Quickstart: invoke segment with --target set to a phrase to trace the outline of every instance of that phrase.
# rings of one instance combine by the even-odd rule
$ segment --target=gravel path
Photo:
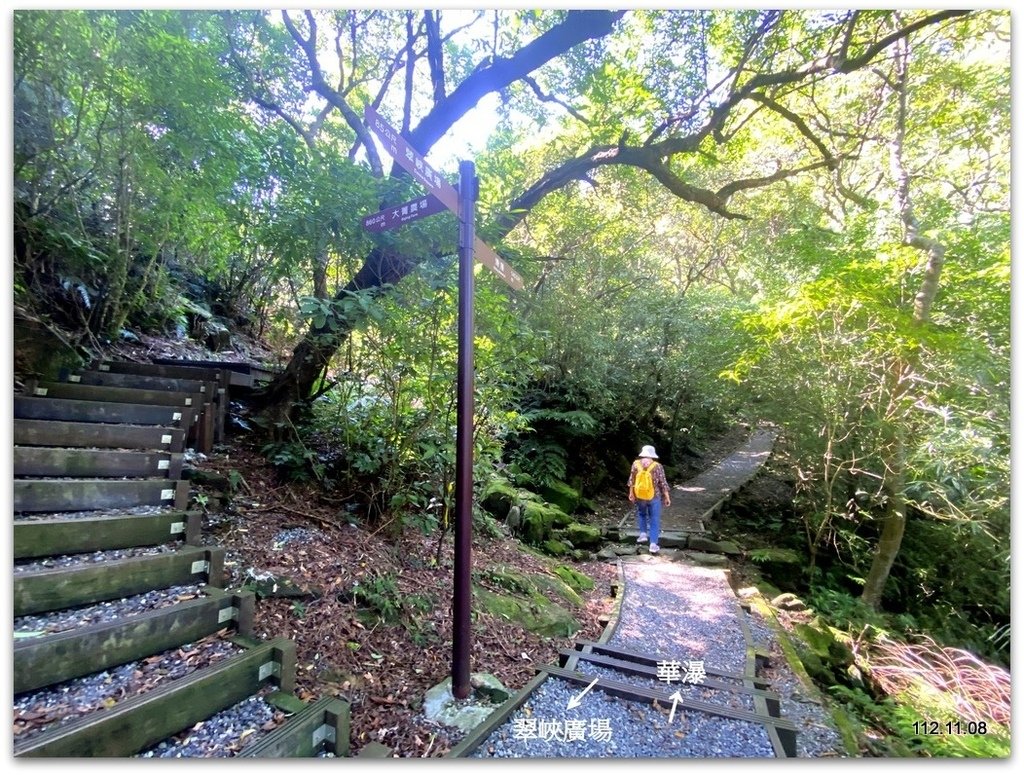
[[[662,508],[660,521],[662,533],[680,530],[704,530],[700,518],[729,492],[738,489],[754,476],[770,455],[775,441],[775,432],[770,429],[755,429],[745,442],[717,464],[682,483],[672,482],[672,505]],[[619,527],[626,530],[626,534],[635,536],[635,511],[630,507],[619,522]]]
[[[776,758],[765,728],[760,724],[680,709],[672,717],[670,706],[620,700],[595,687],[575,709],[568,708],[570,699],[579,695],[584,687],[552,677],[470,754],[470,758]],[[743,674],[746,660],[746,643],[738,616],[743,615],[722,569],[678,564],[666,558],[644,555],[622,563],[625,587],[618,624],[607,645],[663,659],[677,661],[687,669],[701,664],[706,669]],[[765,676],[782,697],[783,716],[799,724],[798,755],[804,757],[838,756],[838,738],[821,707],[802,699],[799,682],[781,658],[773,660],[773,672]],[[749,695],[696,685],[632,676],[581,661],[576,669],[592,676],[601,676],[670,693],[678,688],[682,696],[739,709],[755,710]],[[771,629],[748,616],[755,641],[777,648]]]

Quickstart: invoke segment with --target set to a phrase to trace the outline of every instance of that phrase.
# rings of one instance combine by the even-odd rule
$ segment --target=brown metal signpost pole
[[[460,188],[458,192],[392,127],[370,106],[365,107],[365,117],[368,127],[381,141],[394,160],[427,189],[429,195],[387,208],[362,219],[364,228],[376,232],[389,230],[447,208],[456,214],[460,219],[459,248],[458,358],[453,593],[453,619],[452,692],[456,699],[466,699],[470,692],[471,590],[471,552],[472,540],[474,376],[473,354],[474,334],[474,289],[473,262],[474,256],[516,291],[525,288],[522,279],[492,248],[475,236],[474,229],[477,184],[473,161],[460,162]]]
[[[476,185],[473,161],[461,161],[460,166],[459,207],[460,232],[459,248],[458,347],[454,554],[452,693],[458,699],[468,698],[470,690],[472,501],[473,497],[474,332],[474,291],[473,258]]]

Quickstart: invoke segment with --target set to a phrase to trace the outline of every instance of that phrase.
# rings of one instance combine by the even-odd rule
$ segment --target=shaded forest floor
[[[209,456],[195,455],[190,464],[204,473],[222,475],[220,485],[192,484],[193,506],[206,511],[203,541],[226,548],[227,585],[257,589],[255,635],[260,638],[288,637],[297,645],[297,696],[310,701],[326,696],[344,696],[351,701],[351,737],[354,754],[370,742],[383,743],[399,757],[441,757],[464,737],[459,730],[432,722],[423,715],[424,694],[451,675],[453,552],[451,535],[424,534],[414,529],[372,529],[351,517],[344,494],[323,492],[313,483],[283,482],[259,450],[262,441],[255,435],[236,431]],[[474,600],[470,670],[494,674],[509,690],[518,690],[533,677],[539,664],[557,664],[558,651],[578,639],[599,639],[604,627],[601,617],[611,612],[610,584],[616,575],[616,564],[596,561],[572,564],[595,582],[574,604],[547,590],[546,596],[569,611],[580,627],[565,638],[539,635],[510,620],[481,611]],[[568,563],[537,554],[508,536],[503,525],[494,523],[488,535],[476,530],[473,547],[473,582],[495,593],[507,592],[500,583],[510,572],[523,577],[552,577],[554,566]],[[255,343],[239,340],[236,351],[213,353],[195,342],[142,336],[135,342],[122,342],[101,354],[103,358],[147,361],[160,357],[267,362],[270,353]],[[701,453],[683,459],[674,484],[720,461],[748,434],[738,427],[701,446]],[[597,496],[595,512],[580,518],[595,525],[617,524],[630,510],[623,491]]]
[[[257,604],[256,633],[261,638],[285,636],[297,643],[299,695],[305,701],[338,694],[352,701],[352,742],[355,751],[370,742],[383,743],[400,757],[442,757],[464,736],[459,730],[429,721],[421,712],[425,692],[451,675],[453,556],[452,537],[406,528],[396,535],[386,525],[374,531],[349,516],[347,497],[321,492],[314,483],[281,483],[273,466],[259,453],[255,436],[237,436],[195,465],[234,483],[225,504],[216,504],[220,493],[211,490],[205,540],[225,548],[231,586],[249,585],[268,595]],[[518,690],[535,675],[538,664],[557,664],[559,649],[570,647],[575,639],[599,639],[604,627],[601,617],[613,609],[610,586],[617,573],[615,563],[593,561],[571,564],[595,582],[592,590],[579,592],[583,605],[572,605],[549,590],[546,597],[569,610],[581,627],[569,637],[551,637],[535,633],[514,622],[482,611],[474,598],[471,671],[494,674],[509,690]],[[552,568],[570,563],[541,555],[508,536],[504,525],[493,523],[497,536],[475,528],[473,548],[473,582],[495,593],[504,593],[502,581],[507,575],[553,577]],[[595,525],[615,525],[631,511],[625,496],[611,492],[597,498],[595,513],[578,517]],[[707,445],[706,456],[689,461],[695,471],[713,466],[747,438],[750,430],[736,427]],[[204,499],[203,486],[193,488]]]
[[[262,638],[285,636],[297,643],[299,697],[307,700],[338,694],[352,701],[352,738],[354,752],[372,740],[385,744],[401,757],[442,756],[463,737],[461,731],[426,720],[422,713],[424,694],[451,675],[453,549],[450,533],[442,540],[407,528],[397,538],[346,522],[344,505],[325,501],[312,485],[278,484],[274,470],[255,451],[236,441],[199,463],[203,469],[218,471],[240,483],[228,505],[208,514],[205,539],[228,550],[226,564],[231,586],[253,585],[269,596],[257,603],[255,634]],[[518,689],[531,679],[538,664],[557,663],[557,649],[569,647],[574,639],[540,636],[510,621],[480,611],[474,606],[470,670],[494,674],[508,689]],[[502,589],[491,581],[493,574],[549,575],[556,562],[529,551],[508,537],[474,536],[473,581],[500,593]],[[591,561],[572,566],[595,581],[594,590],[581,593],[584,605],[569,609],[582,628],[573,637],[596,639],[604,628],[598,617],[611,610],[610,586],[616,566]]]

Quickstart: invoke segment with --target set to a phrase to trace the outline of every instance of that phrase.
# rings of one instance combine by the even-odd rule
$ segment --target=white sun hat
[[[654,447],[651,445],[645,445],[639,453],[639,457],[646,458],[657,459],[658,457]]]

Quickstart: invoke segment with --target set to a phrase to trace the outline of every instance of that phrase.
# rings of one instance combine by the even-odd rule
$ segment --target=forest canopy
[[[282,372],[261,398],[268,455],[293,475],[370,493],[366,518],[403,527],[444,530],[453,468],[457,221],[448,212],[381,234],[363,229],[362,217],[424,193],[386,154],[363,120],[371,105],[453,183],[457,159],[471,153],[480,181],[477,231],[526,281],[518,294],[484,270],[477,282],[477,481],[487,483],[495,471],[535,490],[566,485],[588,495],[624,481],[623,458],[651,442],[677,467],[712,435],[738,422],[774,424],[780,431],[778,459],[794,485],[793,509],[772,528],[806,557],[806,583],[838,606],[885,608],[950,641],[1008,661],[1010,510],[1010,17],[1008,11],[898,10],[239,10],[16,11],[13,24],[14,311],[63,330],[85,351],[142,331],[184,337],[215,324],[243,331],[276,347]]]

